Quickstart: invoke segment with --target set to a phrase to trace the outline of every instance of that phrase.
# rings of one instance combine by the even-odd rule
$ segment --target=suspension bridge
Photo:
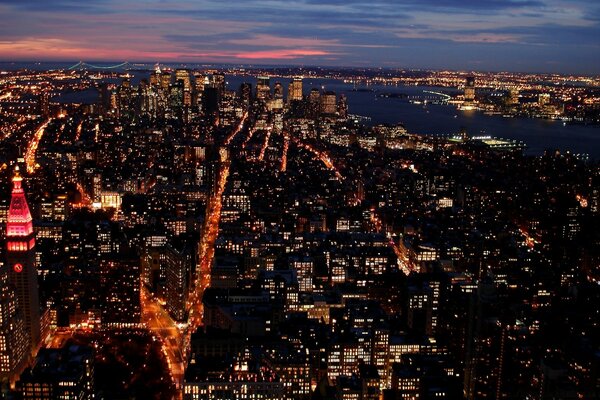
[[[126,69],[132,67],[133,65],[127,61],[119,64],[113,65],[103,65],[105,66],[96,65],[82,61],[81,61],[69,67],[68,70],[75,70],[94,69],[103,70],[122,69]]]

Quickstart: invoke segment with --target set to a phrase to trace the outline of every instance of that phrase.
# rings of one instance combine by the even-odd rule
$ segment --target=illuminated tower
[[[246,105],[249,105],[251,101],[252,93],[252,87],[250,83],[241,83],[239,93],[241,101]]]
[[[294,78],[290,83],[290,87],[288,91],[289,102],[290,101],[298,101],[302,100],[303,96],[302,79],[300,78]]]
[[[164,92],[168,90],[171,83],[171,73],[168,71],[163,71],[160,76],[160,84],[161,88]]]
[[[0,262],[0,381],[3,383],[13,383],[24,368],[29,355],[29,340],[25,326],[22,313],[17,306],[16,292],[9,277],[9,265]]]
[[[265,100],[269,98],[270,98],[270,78],[266,76],[259,76],[258,78],[257,76],[256,93],[256,98],[261,100]]]
[[[344,119],[347,118],[348,112],[348,105],[346,96],[344,94],[340,95],[337,107],[337,110],[339,117]]]
[[[13,190],[8,214],[6,235],[7,239],[7,263],[9,278],[16,291],[17,306],[23,316],[25,328],[28,338],[30,351],[34,354],[40,341],[40,309],[38,293],[37,270],[35,264],[35,240],[31,216],[22,186],[22,179],[17,168],[13,181]]]
[[[213,87],[214,87],[218,90],[220,98],[225,92],[226,88],[226,82],[225,75],[221,73],[216,73],[212,75],[213,83]]]
[[[320,98],[320,105],[321,113],[327,115],[334,115],[337,110],[337,101],[336,94],[331,91],[326,91]]]
[[[475,77],[471,76],[468,76],[465,81],[464,96],[465,105],[470,106],[472,106],[475,100]]]
[[[276,82],[274,88],[274,93],[273,91],[274,98],[279,99],[283,99],[283,87],[281,83],[280,82]]]
[[[175,72],[175,79],[176,81],[181,80],[183,81],[184,89],[185,90],[191,90],[191,85],[190,72],[186,69],[177,69]]]

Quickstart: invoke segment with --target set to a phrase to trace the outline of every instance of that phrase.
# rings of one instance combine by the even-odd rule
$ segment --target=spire
[[[15,170],[15,174],[12,180],[13,182],[13,187],[10,205],[8,213],[7,224],[7,237],[12,237],[27,236],[33,233],[32,219],[30,211],[26,200],[24,191],[22,187],[22,179],[18,166]]]

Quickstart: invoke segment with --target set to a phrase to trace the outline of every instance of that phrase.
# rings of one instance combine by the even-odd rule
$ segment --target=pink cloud
[[[278,49],[276,50],[248,51],[244,52],[226,51],[205,52],[197,53],[190,53],[180,54],[180,58],[203,58],[208,60],[215,59],[224,59],[222,58],[245,60],[255,60],[266,59],[270,60],[277,59],[282,59],[287,60],[292,59],[296,59],[304,57],[319,56],[329,56],[337,54],[322,50],[306,49]]]
[[[61,39],[53,38],[26,38],[16,41],[0,41],[0,53],[4,57],[17,59],[21,58],[38,59],[69,59],[98,60],[102,59],[119,60],[164,60],[175,59],[181,56],[181,53],[165,51],[139,50],[108,48],[96,48],[92,49],[80,44]]]
[[[318,47],[335,46],[339,45],[339,40],[335,39],[302,38],[298,38],[282,37],[273,35],[259,34],[260,35],[255,35],[249,38],[239,39],[233,39],[228,41],[229,44],[275,47]]]
[[[251,52],[246,52],[238,53],[234,56],[239,59],[294,59],[311,56],[325,56],[333,54],[326,51],[319,50],[301,49],[280,49],[278,50],[257,51]]]

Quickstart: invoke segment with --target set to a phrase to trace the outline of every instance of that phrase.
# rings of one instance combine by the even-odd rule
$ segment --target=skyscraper
[[[346,96],[343,94],[341,95],[340,95],[337,107],[337,111],[340,118],[347,118],[348,112],[348,105]]]
[[[270,78],[266,76],[260,76],[257,78],[256,91],[256,96],[258,99],[265,100],[269,98],[270,98]]]
[[[242,101],[245,105],[249,105],[251,100],[252,91],[252,87],[250,83],[245,82],[240,85],[239,94]]]
[[[337,112],[336,95],[333,91],[326,91],[320,98],[320,105],[321,113],[327,115],[333,115]]]
[[[189,70],[185,69],[177,69],[175,72],[175,79],[176,81],[181,80],[183,81],[184,89],[185,90],[191,90],[191,81],[190,74]]]
[[[291,101],[297,101],[302,100],[303,96],[302,87],[302,79],[300,78],[294,78],[290,83],[288,93],[288,100]]]
[[[466,79],[465,83],[464,94],[464,105],[467,106],[473,106],[473,104],[475,100],[475,77],[469,75]]]
[[[161,89],[165,91],[168,90],[169,87],[171,83],[171,73],[168,71],[163,71],[161,75],[160,82]]]
[[[15,288],[18,308],[23,313],[25,332],[28,337],[28,346],[32,353],[35,353],[40,341],[40,308],[38,294],[37,270],[35,263],[35,240],[32,219],[22,186],[22,179],[17,168],[13,181],[12,195],[7,220],[7,263],[9,279]]]
[[[0,263],[0,381],[8,383],[13,382],[18,376],[25,365],[28,353],[28,338],[22,314],[17,306],[17,300],[14,286],[9,278],[9,265],[5,263]]]
[[[226,87],[226,82],[225,75],[222,73],[216,73],[212,75],[212,81],[213,87],[217,89],[220,97],[225,93]]]
[[[279,99],[283,99],[283,87],[281,83],[280,82],[276,82],[274,88],[274,98]]]

